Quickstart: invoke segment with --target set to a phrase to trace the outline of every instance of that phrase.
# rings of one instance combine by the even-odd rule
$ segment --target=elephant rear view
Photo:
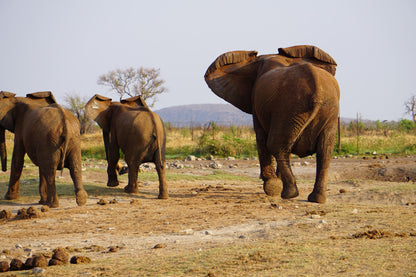
[[[264,180],[263,188],[266,194],[272,196],[280,194],[282,198],[292,198],[298,196],[298,190],[290,165],[290,153],[303,157],[316,153],[317,164],[315,185],[312,192],[307,199],[312,202],[324,203],[326,199],[326,184],[327,174],[333,150],[336,133],[340,93],[338,83],[334,77],[337,65],[332,57],[316,46],[303,45],[286,48],[279,48],[279,54],[257,56],[257,51],[233,51],[222,54],[210,65],[205,74],[205,81],[213,92],[222,98],[245,112],[253,115],[253,120],[261,169],[260,177]],[[273,158],[276,162],[277,168],[273,166]]]
[[[69,168],[72,179],[74,183],[77,205],[84,205],[87,200],[87,194],[82,185],[81,166],[80,131],[79,121],[72,113],[58,105],[51,92],[42,92],[29,94],[25,97],[17,97],[13,94],[5,92],[0,92],[0,125],[1,129],[0,154],[4,163],[6,154],[2,149],[5,149],[4,130],[7,129],[15,134],[14,145],[9,184],[9,188],[6,194],[5,199],[15,199],[19,197],[19,182],[24,162],[24,157],[26,153],[34,164],[39,167],[39,190],[41,198],[39,203],[48,205],[52,207],[58,207],[59,203],[55,185],[55,177],[57,169]],[[7,166],[3,164],[3,171]]]
[[[120,185],[117,178],[118,162],[120,157],[119,152],[119,148],[123,151],[128,168],[128,185],[123,189],[128,193],[138,193],[138,185],[137,181],[140,163],[151,162],[155,163],[159,179],[159,199],[168,199],[167,184],[165,178],[165,150],[166,138],[163,123],[158,115],[150,111],[146,104],[140,96],[138,96],[112,103],[112,99],[96,94],[89,101],[86,105],[86,115],[95,121],[102,128],[104,144],[108,165],[107,169],[108,179],[107,186],[114,187]]]

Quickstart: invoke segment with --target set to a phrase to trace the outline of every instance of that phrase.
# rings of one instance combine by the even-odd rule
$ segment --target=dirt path
[[[393,235],[405,234],[402,242],[415,250],[408,253],[405,263],[416,262],[416,245],[415,241],[416,227],[416,157],[378,157],[373,159],[344,158],[334,159],[331,165],[328,188],[328,203],[321,205],[306,202],[307,196],[312,189],[315,175],[315,163],[313,159],[293,160],[293,170],[299,186],[300,196],[292,200],[268,197],[263,193],[261,183],[257,178],[259,173],[258,160],[216,160],[217,166],[213,165],[214,161],[190,161],[170,162],[168,173],[175,176],[169,183],[170,198],[166,200],[157,200],[157,182],[144,180],[137,195],[125,195],[121,189],[126,183],[126,179],[122,179],[120,188],[105,188],[105,164],[91,161],[85,163],[84,182],[90,189],[88,203],[82,207],[77,207],[73,195],[60,195],[60,207],[46,212],[39,218],[20,220],[0,220],[0,261],[15,258],[24,259],[36,253],[49,252],[58,247],[70,247],[72,255],[82,255],[90,257],[93,261],[89,267],[79,267],[90,275],[98,272],[110,275],[116,272],[114,268],[96,269],[108,260],[138,259],[144,256],[153,257],[156,245],[161,248],[157,254],[166,257],[194,251],[204,251],[229,245],[244,245],[270,242],[291,243],[302,241],[307,244],[311,240],[341,240],[369,230],[379,230],[388,232]],[[28,203],[0,200],[0,211],[4,209],[11,210],[14,216],[21,207],[35,206],[40,209],[33,201]],[[46,272],[71,276],[76,265],[71,268],[49,267]],[[416,274],[416,269],[410,264],[401,267],[397,273]],[[66,171],[57,181],[70,183],[69,175]],[[100,199],[108,201],[115,199],[114,204],[98,205]],[[0,193],[5,194],[7,182],[3,181]],[[225,176],[225,180],[211,176],[219,172]],[[194,275],[206,276],[208,272],[198,270]],[[33,168],[26,168],[24,172],[36,175]],[[196,181],[180,176],[198,176]],[[217,268],[216,272],[222,276],[223,268]],[[32,186],[36,186],[36,181],[27,181]],[[21,190],[25,190],[24,176]],[[165,271],[161,269],[158,274],[164,275]]]

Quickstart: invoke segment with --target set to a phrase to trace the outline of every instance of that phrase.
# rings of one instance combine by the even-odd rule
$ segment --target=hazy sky
[[[331,55],[338,64],[336,77],[341,89],[341,117],[355,117],[358,111],[363,119],[396,120],[409,117],[404,114],[404,103],[416,90],[416,1],[411,0],[381,1],[354,0],[338,1],[282,1],[244,0],[176,1],[76,0],[26,0],[0,0],[0,90],[7,90],[22,95],[36,91],[51,90],[61,104],[66,93],[77,93],[89,99],[96,93],[103,94],[118,100],[117,95],[111,93],[108,88],[97,84],[97,80],[100,75],[117,68],[138,67],[142,66],[159,68],[169,92],[160,96],[154,109],[186,104],[209,103],[226,103],[208,89],[203,78],[206,69],[218,55],[230,50],[256,50],[261,54],[276,53],[278,48],[302,44],[316,45]]]

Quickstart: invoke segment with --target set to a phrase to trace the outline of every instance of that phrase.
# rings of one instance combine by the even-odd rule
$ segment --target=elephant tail
[[[313,107],[312,111],[307,119],[298,132],[292,141],[289,145],[289,149],[292,149],[294,145],[302,134],[306,128],[312,121],[315,118],[319,111],[321,107],[322,103],[320,102],[313,102]]]
[[[59,170],[63,170],[65,162],[66,154],[67,152],[69,135],[68,132],[68,122],[67,122],[64,110],[60,105],[56,104],[56,108],[57,108],[61,117],[62,130],[61,137],[60,156],[57,168]]]
[[[154,157],[155,159],[155,163],[158,163],[159,166],[164,167],[165,159],[165,152],[166,138],[163,123],[157,114],[150,112],[153,123],[153,136],[155,140],[156,144],[156,152]]]

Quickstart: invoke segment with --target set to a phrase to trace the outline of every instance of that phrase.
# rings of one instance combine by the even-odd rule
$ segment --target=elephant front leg
[[[9,200],[16,199],[20,197],[19,190],[20,186],[20,182],[19,182],[23,167],[24,161],[24,157],[25,153],[24,149],[23,144],[16,141],[16,139],[15,138],[15,143],[13,151],[11,166],[11,171],[8,190],[5,196],[5,199]]]
[[[263,181],[263,188],[265,193],[270,196],[277,196],[281,193],[282,187],[282,183],[281,179],[277,177],[276,172],[276,168],[273,162],[273,157],[268,150],[266,145],[267,143],[267,135],[260,125],[255,115],[253,115],[253,119],[254,127],[256,135],[256,140],[258,153],[260,164],[260,177]]]

